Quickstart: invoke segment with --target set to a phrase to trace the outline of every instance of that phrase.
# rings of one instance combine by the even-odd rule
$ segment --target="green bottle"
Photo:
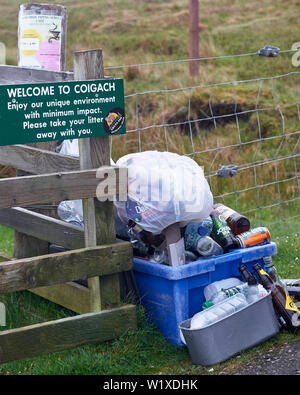
[[[218,212],[218,211],[214,209],[211,213],[210,215],[212,219],[213,223],[213,229],[212,227],[211,237],[223,248],[225,252],[227,252],[232,249],[239,248],[239,244],[235,238],[235,237],[227,223],[223,215]]]

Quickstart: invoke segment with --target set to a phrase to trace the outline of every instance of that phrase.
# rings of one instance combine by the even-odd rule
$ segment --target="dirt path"
[[[253,359],[248,363],[230,374],[235,375],[300,375],[300,339],[295,342],[286,344],[278,349],[269,352]]]

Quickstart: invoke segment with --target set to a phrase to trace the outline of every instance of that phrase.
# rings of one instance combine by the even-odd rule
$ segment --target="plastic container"
[[[211,307],[207,309],[203,310],[192,317],[190,321],[190,329],[200,329],[205,326],[209,324],[214,323],[226,317],[234,312],[239,310],[248,305],[246,298],[243,294],[237,294],[219,303],[215,304]],[[211,314],[216,316],[210,319],[208,318]]]
[[[245,283],[238,278],[234,277],[230,277],[232,278],[227,278],[223,280],[213,282],[208,285],[204,288],[204,296],[206,300],[211,300],[224,289],[231,289],[235,287],[244,285]]]
[[[179,325],[193,363],[197,365],[201,365],[206,366],[218,364],[243,351],[264,341],[278,333],[279,329],[279,324],[272,303],[271,292],[267,295],[215,323],[210,324],[200,329],[190,329],[191,319],[186,320]]]
[[[179,324],[188,319],[201,310],[202,305],[205,301],[204,292],[204,287],[213,282],[232,277],[237,277],[241,280],[241,275],[238,269],[241,264],[245,264],[249,271],[253,273],[252,266],[257,262],[264,268],[263,257],[267,255],[275,255],[277,251],[276,244],[272,242],[266,245],[242,249],[234,250],[230,252],[219,256],[208,258],[200,258],[183,266],[173,267],[136,258],[133,259],[133,271],[138,292],[146,313],[150,320],[157,326],[168,341],[175,345],[182,346],[183,344],[180,338]]]

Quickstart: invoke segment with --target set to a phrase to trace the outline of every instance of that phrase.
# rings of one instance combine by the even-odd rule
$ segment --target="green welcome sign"
[[[1,129],[0,146],[9,145],[31,143],[59,140],[114,135],[126,133],[124,95],[123,79],[104,79],[98,80],[12,85],[0,85],[0,121]]]

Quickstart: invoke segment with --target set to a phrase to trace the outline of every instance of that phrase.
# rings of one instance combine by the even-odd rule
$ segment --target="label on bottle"
[[[224,293],[225,293],[226,297],[230,297],[238,293],[240,293],[240,291],[238,287],[231,287],[233,288],[224,289],[220,290]]]
[[[285,309],[295,311],[295,312],[299,312],[299,311],[295,303],[291,297],[286,293],[286,304]]]
[[[266,272],[262,269],[260,269],[259,272],[260,274],[269,276],[267,272]]]
[[[235,214],[235,211],[228,207],[222,206],[218,206],[220,207],[216,207],[215,210],[216,210],[225,218],[226,222],[228,218],[233,214]]]
[[[232,232],[230,228],[228,226],[223,215],[221,215],[221,214],[216,217],[218,218],[214,218],[213,223],[213,229],[212,231],[215,236],[220,239],[225,239],[230,236],[232,236]]]

